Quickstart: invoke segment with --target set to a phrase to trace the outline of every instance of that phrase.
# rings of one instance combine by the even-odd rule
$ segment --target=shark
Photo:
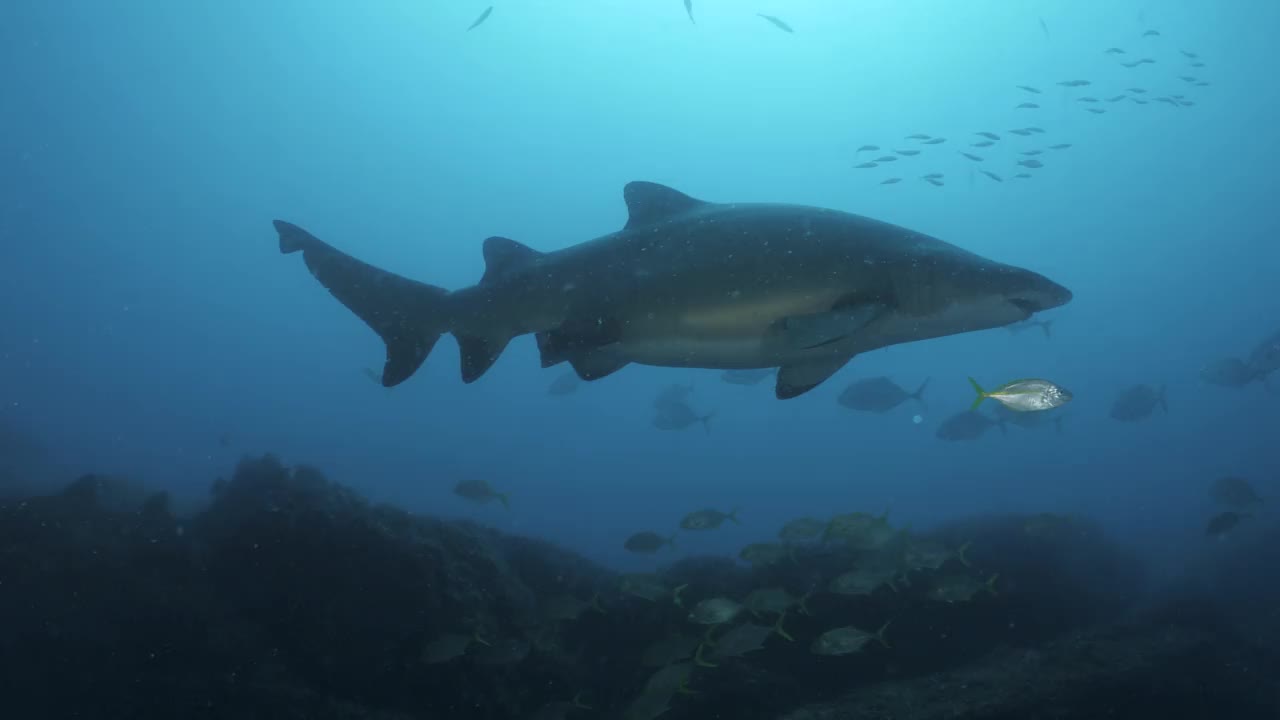
[[[839,210],[793,204],[708,202],[655,182],[635,181],[623,187],[628,219],[621,230],[562,249],[543,253],[506,237],[490,237],[481,244],[486,270],[477,284],[452,291],[373,267],[329,245],[298,225],[275,219],[281,253],[300,253],[313,278],[382,338],[387,351],[380,382],[390,388],[414,375],[443,334],[452,334],[460,349],[462,382],[471,384],[485,374],[515,336],[534,334],[543,368],[567,362],[583,381],[596,381],[630,365],[731,370],[778,368],[774,395],[780,399],[797,398],[823,383],[856,356],[884,347],[1010,325],[1071,301],[1072,291],[1033,271],[993,261],[920,232]]]

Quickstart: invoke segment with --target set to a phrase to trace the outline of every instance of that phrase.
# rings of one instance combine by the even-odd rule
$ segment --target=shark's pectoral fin
[[[775,394],[778,399],[789,399],[802,395],[828,379],[852,359],[853,354],[835,354],[828,357],[815,359],[807,362],[782,366],[779,370],[775,390]]]
[[[605,346],[576,353],[566,358],[581,380],[590,381],[601,379],[619,370],[629,364],[630,360],[625,357],[612,346]]]
[[[780,320],[778,327],[785,346],[794,349],[811,349],[832,343],[860,331],[884,312],[887,306],[877,303],[866,303],[837,308],[829,311],[804,315],[786,317]]]
[[[598,317],[565,322],[559,328],[535,334],[543,369],[570,360],[574,357],[618,342],[621,335],[621,325],[615,319]]]
[[[491,367],[508,344],[511,338],[507,336],[499,336],[485,337],[454,333],[459,346],[461,359],[461,372],[463,382],[469,384],[478,379]]]

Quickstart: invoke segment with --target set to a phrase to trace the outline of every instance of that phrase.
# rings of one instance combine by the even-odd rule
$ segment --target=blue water
[[[616,567],[646,567],[671,559],[627,557],[621,540],[638,529],[671,530],[689,510],[739,508],[742,524],[679,540],[679,553],[734,553],[796,515],[889,510],[894,523],[922,528],[976,512],[1045,511],[1091,515],[1166,571],[1203,552],[1208,482],[1225,473],[1249,476],[1263,495],[1278,493],[1275,394],[1206,386],[1196,376],[1204,362],[1246,352],[1280,324],[1275,284],[1280,258],[1274,207],[1278,94],[1269,76],[1280,6],[1272,3],[877,0],[797,0],[787,3],[697,0],[693,26],[679,1],[505,2],[476,30],[464,33],[486,2],[43,2],[11,0],[0,13],[0,379],[1,421],[26,428],[54,447],[67,471],[111,472],[170,489],[190,507],[243,455],[272,451],[291,463],[309,463],[376,500],[551,539]],[[295,256],[280,256],[270,220],[286,218],[375,266],[454,289],[474,283],[483,271],[479,242],[497,234],[549,251],[612,232],[626,221],[620,188],[635,179],[659,181],[706,200],[800,202],[874,216],[1046,275],[1074,290],[1074,302],[1053,312],[1054,337],[991,331],[889,348],[860,357],[813,393],[777,402],[769,386],[725,386],[715,372],[632,367],[561,399],[546,392],[563,367],[540,371],[532,339],[520,337],[481,381],[464,387],[448,337],[411,381],[388,391],[360,372],[383,361],[381,341],[318,286]],[[936,425],[971,401],[966,375],[992,385],[1020,376],[1049,377],[1076,392],[1063,433],[1011,429],[968,444],[936,440]],[[932,377],[921,424],[910,404],[884,417],[853,414],[833,400],[850,381],[885,373],[908,388]],[[693,406],[716,413],[712,434],[652,429],[650,398],[671,382],[694,382]],[[916,131],[950,138],[949,143],[895,163],[906,182],[882,187],[883,170],[852,170],[859,145],[908,148]],[[1116,393],[1138,382],[1168,385],[1170,412],[1130,426],[1106,416]],[[1006,177],[997,185],[955,153],[979,131],[1042,126],[1045,136],[1004,139],[982,166]],[[1110,96],[1134,85],[1195,100],[1195,107],[1103,103],[1106,115],[1084,113],[1077,96]],[[464,477],[483,477],[511,496],[511,508],[469,505],[450,491]],[[1071,142],[1028,181],[1013,182],[1015,150]],[[1128,70],[1102,51],[1114,45],[1159,62]],[[776,13],[796,29],[787,35],[754,15]],[[926,171],[947,173],[944,189],[916,180]],[[1180,49],[1196,51],[1208,67],[1190,71]],[[1057,81],[1092,79],[1087,91],[1063,90]],[[1189,72],[1213,84],[1191,88],[1176,77]]]

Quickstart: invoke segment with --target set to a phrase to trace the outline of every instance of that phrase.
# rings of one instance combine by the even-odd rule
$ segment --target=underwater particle
[[[912,417],[912,422],[917,425],[921,424],[924,419],[922,415],[917,414]]]

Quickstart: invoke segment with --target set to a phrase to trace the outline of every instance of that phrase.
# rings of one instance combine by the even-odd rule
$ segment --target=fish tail
[[[773,628],[776,633],[787,640],[794,642],[794,637],[787,633],[782,624],[786,616],[786,611],[784,610],[779,616]]]
[[[676,546],[676,540],[677,534],[673,534],[666,539],[666,544],[670,546],[674,550]]]
[[[487,647],[491,647],[491,643],[483,639],[477,630],[472,636],[472,640],[477,643],[483,645]]]
[[[740,524],[737,514],[739,511],[741,509],[736,507],[726,515],[727,519],[732,520],[736,524]]]
[[[957,552],[956,556],[965,567],[972,567],[970,562],[967,557],[967,550],[971,547],[972,541],[967,541],[961,545]]]
[[[676,693],[686,695],[695,695],[698,693],[688,687],[688,677],[682,677],[679,681],[676,689]]]
[[[885,648],[891,648],[891,646],[887,640],[885,633],[894,620],[891,618],[876,632],[875,637]]]
[[[799,599],[797,605],[801,613],[808,616],[812,616],[812,613],[807,606],[807,600],[814,594],[814,589],[812,588]]]
[[[496,493],[495,496],[503,506],[504,508],[509,510],[509,496],[505,493]]]
[[[704,416],[699,419],[703,426],[707,434],[711,434],[711,420],[716,414],[714,411]]]
[[[575,694],[570,702],[573,707],[584,710],[593,710],[593,707],[585,703],[582,698],[583,694],[584,693],[580,692]]]
[[[297,225],[276,219],[273,223],[278,234],[280,253],[287,254],[301,252],[305,263],[313,276],[338,300],[380,336],[386,346],[386,358],[380,381],[383,386],[391,387],[405,381],[417,371],[442,335],[450,330],[451,314],[450,292],[442,288],[408,279],[371,266],[332,247]]]
[[[700,643],[695,651],[694,662],[696,666],[710,668],[718,667],[718,664],[705,660],[702,656],[703,650],[706,645],[705,643]]]
[[[970,408],[971,411],[976,410],[988,396],[987,392],[980,385],[973,377],[969,377],[968,380],[975,391],[977,396]]]
[[[999,577],[999,573],[993,573],[991,577],[985,582],[986,590],[993,596],[998,596],[995,586],[996,582]]]
[[[922,408],[927,411],[928,407],[923,396],[925,390],[931,381],[931,377],[927,377],[910,397],[919,403]]]
[[[681,594],[688,586],[688,584],[683,584],[674,588],[673,593],[673,601],[676,606],[683,608],[684,606]]]
[[[1041,322],[1041,327],[1046,339],[1052,339],[1051,328],[1053,320],[1045,320]]]

